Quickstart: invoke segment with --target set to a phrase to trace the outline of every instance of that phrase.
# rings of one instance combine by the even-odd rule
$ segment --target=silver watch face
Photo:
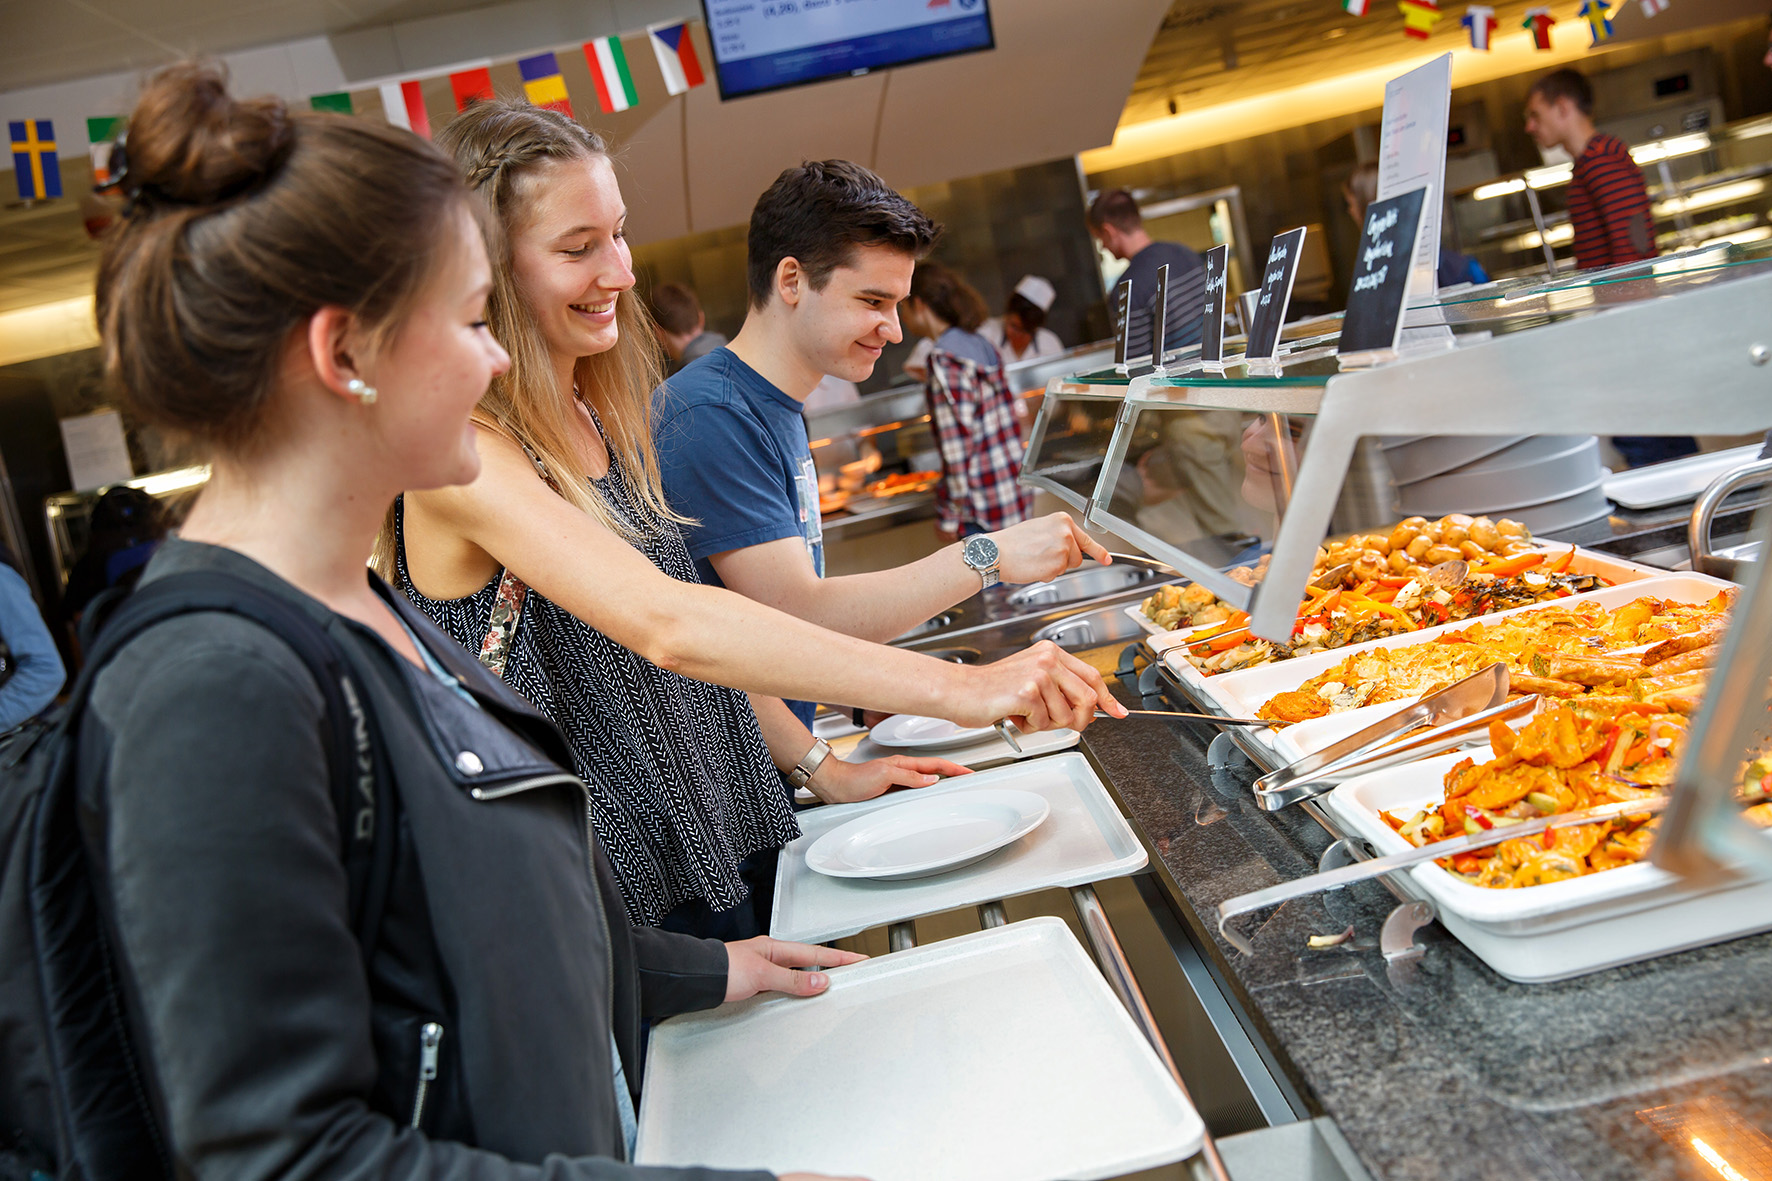
[[[969,538],[965,543],[963,549],[963,557],[968,566],[979,571],[989,569],[997,564],[999,557],[999,548],[995,542],[988,537],[980,535]]]

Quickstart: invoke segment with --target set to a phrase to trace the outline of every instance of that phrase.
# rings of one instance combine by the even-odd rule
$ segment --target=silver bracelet
[[[815,738],[814,744],[788,775],[788,781],[795,788],[805,787],[832,752],[830,744],[822,738]]]

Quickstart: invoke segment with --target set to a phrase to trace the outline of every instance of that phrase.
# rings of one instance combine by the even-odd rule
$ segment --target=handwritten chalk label
[[[1274,359],[1297,271],[1306,230],[1301,227],[1277,236],[1271,246],[1246,347],[1246,358],[1251,361]]]
[[[1357,258],[1338,350],[1343,355],[1395,351],[1400,337],[1410,277],[1410,265],[1421,228],[1428,189],[1420,188],[1370,205],[1362,225]]]
[[[1123,372],[1127,369],[1130,329],[1130,316],[1132,293],[1130,280],[1126,280],[1117,287],[1116,303],[1115,365]]]
[[[1226,308],[1229,244],[1221,244],[1211,248],[1205,255],[1205,301],[1202,325],[1202,361],[1208,364],[1220,363],[1223,359],[1224,318]]]

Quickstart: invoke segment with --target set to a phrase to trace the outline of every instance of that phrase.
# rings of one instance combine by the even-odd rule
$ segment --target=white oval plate
[[[906,749],[933,749],[955,746],[977,741],[994,733],[994,727],[963,728],[948,720],[914,715],[894,715],[885,719],[872,728],[869,738],[882,747]]]
[[[896,880],[920,877],[954,869],[982,859],[1036,829],[1050,813],[1050,802],[1042,795],[1013,789],[981,789],[910,801],[876,811],[836,827],[813,843],[804,856],[810,869],[830,877]]]

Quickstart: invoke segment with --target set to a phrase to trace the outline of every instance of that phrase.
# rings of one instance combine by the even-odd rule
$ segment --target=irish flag
[[[584,50],[591,75],[602,110],[607,114],[625,110],[637,104],[637,95],[631,73],[619,36],[609,36],[584,43]]]
[[[411,131],[424,138],[429,138],[431,134],[427,111],[423,100],[420,81],[416,80],[381,84],[379,88],[386,118],[390,124]]]
[[[124,121],[121,116],[87,118],[89,151],[93,169],[93,179],[95,187],[102,187],[111,184],[109,166],[111,149],[117,134],[121,129]]]
[[[690,88],[702,85],[705,79],[686,21],[669,24],[648,26],[647,33],[669,94],[673,96],[684,93]]]

